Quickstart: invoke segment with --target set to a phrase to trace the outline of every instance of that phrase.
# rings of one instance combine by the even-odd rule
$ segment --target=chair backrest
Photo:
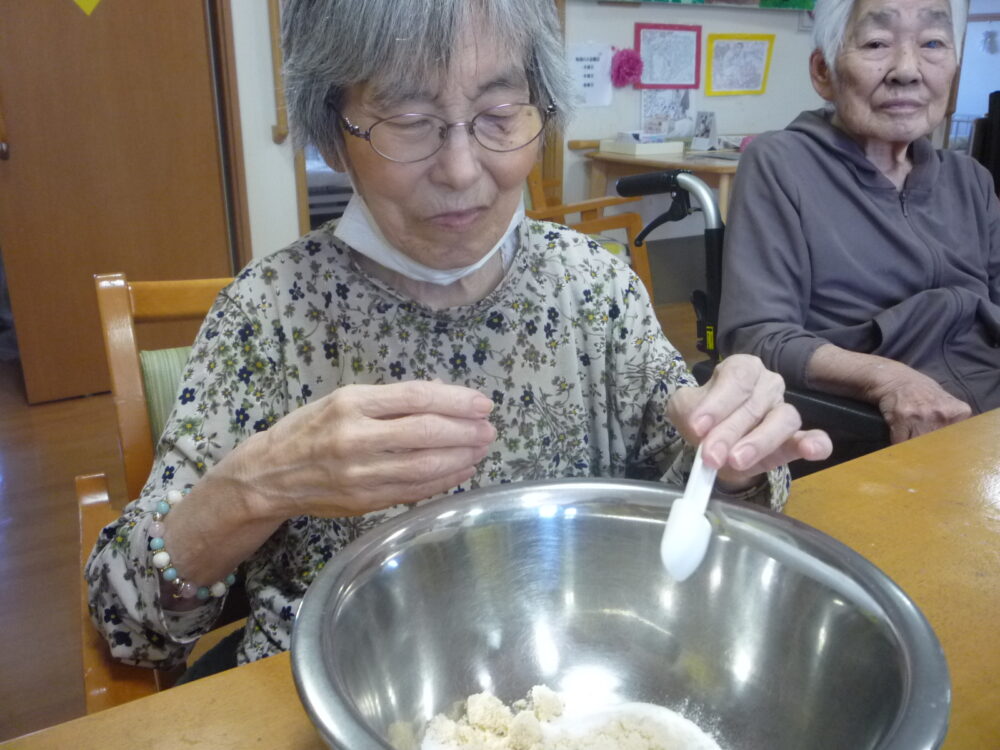
[[[981,161],[991,173],[993,177],[995,190],[1000,196],[1000,91],[994,91],[989,95],[984,138]]]
[[[144,358],[140,353],[136,332],[136,324],[175,321],[199,321],[205,317],[219,291],[233,279],[226,278],[168,281],[129,282],[123,274],[95,275],[96,290],[124,469],[127,500],[138,497],[152,467],[154,442],[158,435],[151,426],[151,413],[161,420],[166,416],[186,357],[186,352],[161,355],[151,353]],[[156,396],[156,404],[147,403],[147,395]],[[142,373],[145,359],[146,379]]]
[[[531,209],[541,210],[550,206],[559,205],[562,201],[562,187],[561,180],[544,180],[543,175],[542,162],[536,162],[527,179],[527,190]]]
[[[614,197],[603,197],[586,200],[571,204],[562,204],[562,180],[543,180],[542,163],[537,161],[527,179],[527,194],[529,205],[526,214],[530,218],[564,224],[580,232],[593,235],[607,249],[616,254],[623,250],[627,254],[633,269],[646,287],[651,299],[653,294],[651,271],[646,248],[634,243],[644,224],[640,213],[633,212],[605,215],[604,209],[632,202],[638,199]],[[601,237],[602,233],[612,230],[624,230],[626,234],[626,243],[608,242],[609,238]],[[570,220],[569,216],[579,215],[579,220]]]
[[[643,220],[641,214],[634,212],[627,212],[574,222],[570,226],[574,229],[583,233],[597,236],[598,241],[602,241],[603,233],[612,230],[621,229],[625,231],[629,261],[636,274],[644,284],[651,299],[653,298],[653,286],[651,269],[646,244],[636,245],[635,240],[643,228]]]
[[[618,229],[624,230],[626,235],[626,243],[612,243],[619,245],[622,250],[627,252],[632,268],[645,286],[651,299],[653,295],[652,277],[646,245],[636,245],[635,241],[643,226],[642,216],[636,212],[628,212],[616,214],[604,215],[603,208],[620,205],[632,200],[612,197],[585,200],[575,204],[550,206],[544,209],[534,209],[526,211],[528,218],[551,221],[562,224],[585,234],[590,234],[608,250],[617,254],[617,248],[609,247],[608,238],[601,233]],[[580,214],[580,220],[567,219],[574,214]]]

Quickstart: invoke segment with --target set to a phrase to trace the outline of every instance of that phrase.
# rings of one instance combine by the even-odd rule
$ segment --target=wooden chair
[[[229,278],[169,281],[129,282],[123,274],[95,275],[97,297],[124,468],[128,500],[138,497],[152,467],[155,436],[151,427],[148,402],[136,330],[136,324],[175,321],[202,321],[220,290],[233,279]]]
[[[528,193],[532,208],[525,212],[529,218],[553,221],[570,227],[585,234],[598,234],[617,229],[625,230],[627,240],[627,249],[633,269],[645,286],[651,298],[653,294],[652,278],[646,245],[636,246],[635,239],[644,226],[640,213],[633,212],[605,215],[604,209],[633,202],[638,198],[607,197],[590,199],[570,204],[562,203],[561,180],[543,180],[541,164],[537,163],[528,177]],[[567,216],[580,215],[578,220],[567,221]]]
[[[138,497],[152,467],[154,437],[135,324],[171,321],[199,321],[205,317],[218,292],[232,279],[226,278],[185,281],[128,282],[123,274],[95,275],[98,304],[112,389],[127,492],[127,498],[111,498],[106,474],[78,475],[76,482],[80,523],[80,549],[81,571],[101,528],[117,518],[126,501]],[[150,694],[171,685],[183,671],[184,666],[171,670],[155,670],[125,665],[111,658],[107,645],[90,621],[86,589],[80,585],[83,674],[87,712],[91,713]],[[241,624],[237,618],[229,616],[219,619],[229,621],[226,628],[218,628],[201,640],[191,656],[190,661]]]

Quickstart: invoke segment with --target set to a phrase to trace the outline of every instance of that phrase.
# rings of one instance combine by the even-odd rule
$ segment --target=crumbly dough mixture
[[[472,695],[467,699],[465,714],[456,721],[441,715],[434,717],[428,725],[420,750],[720,750],[717,743],[690,721],[664,707],[633,703],[611,709],[596,716],[564,717],[564,702],[558,694],[543,685],[532,688],[527,698],[508,706],[494,696],[484,693]]]

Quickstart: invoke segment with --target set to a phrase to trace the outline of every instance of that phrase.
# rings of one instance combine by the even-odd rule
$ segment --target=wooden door
[[[212,39],[207,0],[100,0],[89,16],[72,0],[0,0],[0,104],[10,154],[0,165],[0,250],[4,257],[28,400],[33,403],[104,391],[108,384],[91,275],[119,271],[134,279],[217,277],[233,274],[229,219],[220,146]]]

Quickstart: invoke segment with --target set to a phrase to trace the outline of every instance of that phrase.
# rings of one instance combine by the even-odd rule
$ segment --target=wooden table
[[[996,642],[1000,614],[1000,409],[931,434],[796,481],[786,513],[821,529],[859,551],[889,575],[922,609],[943,645],[951,673],[953,696],[950,730],[944,746],[946,750],[980,750],[1000,748],[1000,645]],[[323,744],[301,706],[294,687],[288,654],[284,654],[0,744],[1,748],[103,750],[113,745],[154,750],[172,748],[323,750]]]
[[[584,155],[590,160],[589,193],[590,198],[605,196],[616,179],[625,176],[660,170],[684,169],[689,170],[711,187],[718,189],[718,203],[722,220],[726,219],[733,176],[736,172],[738,161],[698,155],[687,155],[679,157],[675,155],[655,156],[640,156],[592,151]]]
[[[945,750],[992,750],[1000,746],[1000,502],[1000,409],[796,481],[785,513],[822,530],[852,547],[880,568],[903,589],[924,613],[942,644],[952,680],[952,710]]]
[[[144,698],[67,722],[0,744],[4,750],[106,750],[119,747],[146,750],[249,750],[328,750],[301,705],[293,682],[289,654],[285,653]]]

